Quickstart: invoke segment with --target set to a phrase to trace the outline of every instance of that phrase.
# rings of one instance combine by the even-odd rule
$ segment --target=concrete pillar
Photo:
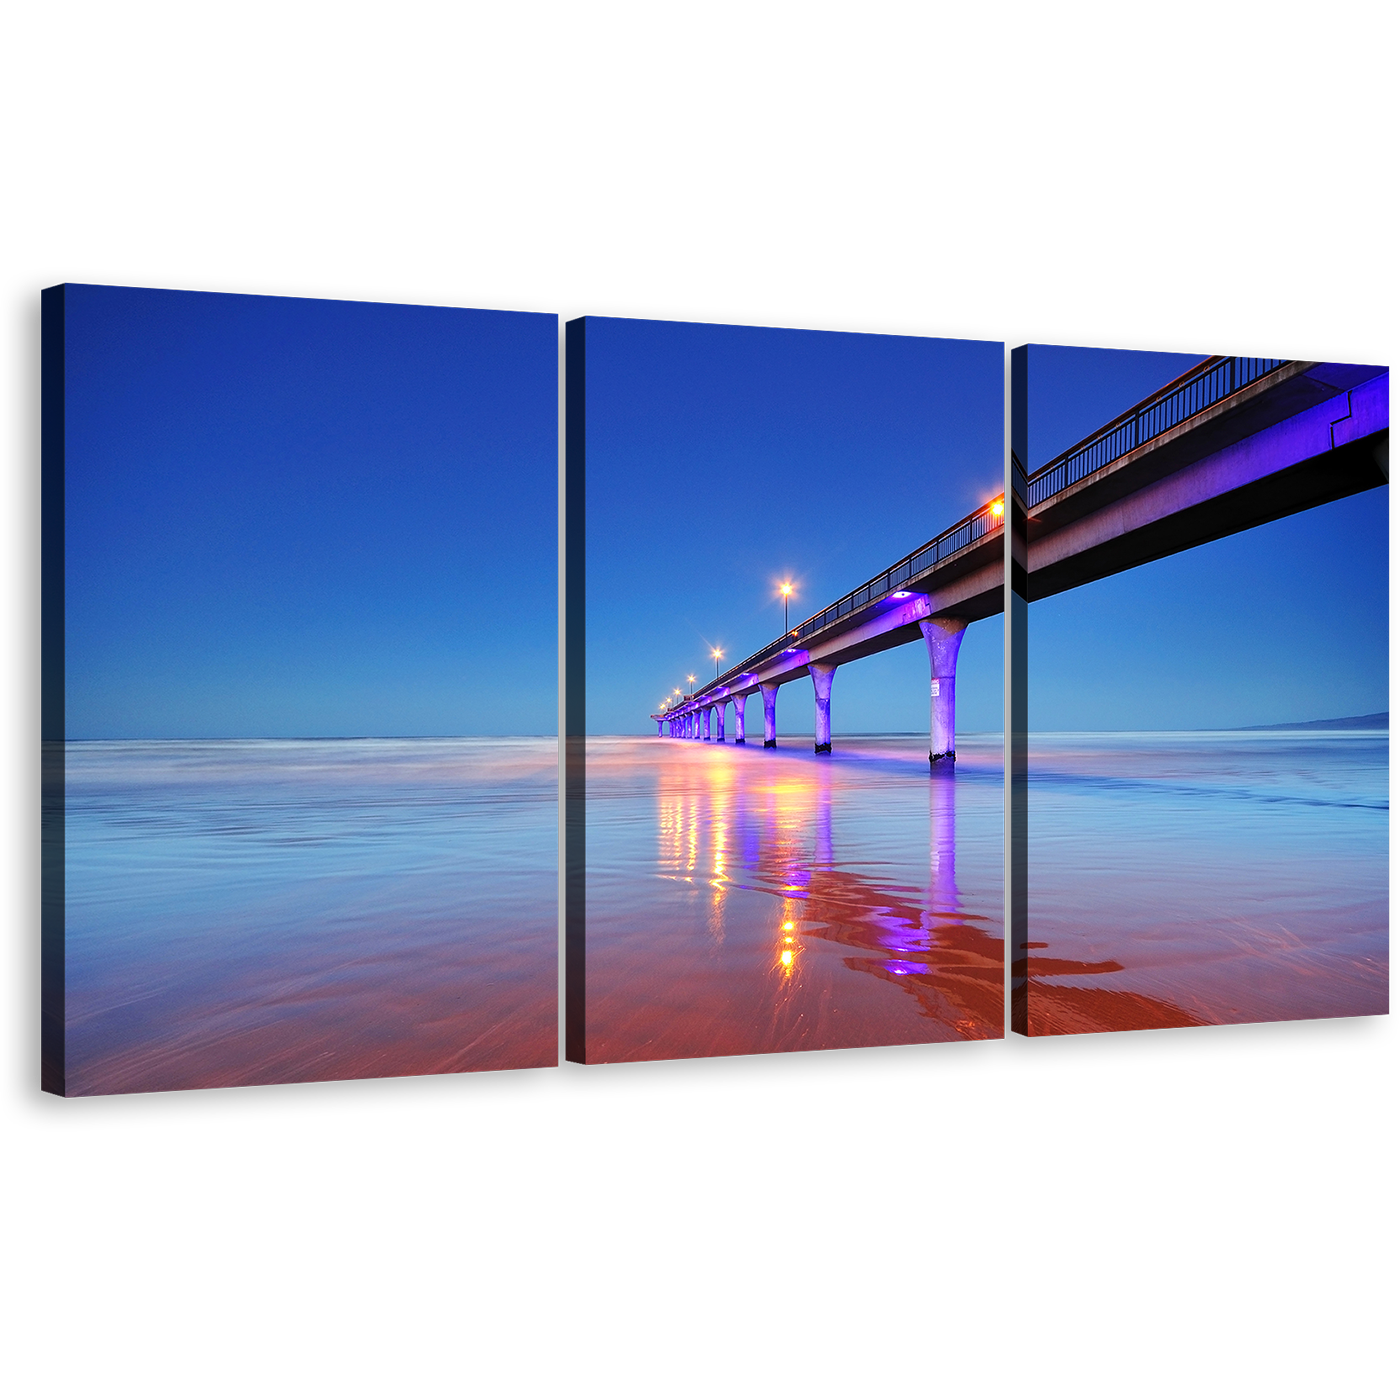
[[[711,737],[711,707],[706,705],[702,712],[702,737],[704,741],[708,741]]]
[[[665,721],[664,719],[658,719],[658,737],[664,737]]]
[[[771,685],[761,683],[760,687],[763,701],[764,713],[764,748],[776,748],[776,726],[775,717],[776,697],[779,686],[775,684]]]
[[[813,663],[807,666],[814,685],[816,710],[815,721],[815,753],[831,753],[830,724],[830,695],[835,666],[821,663]]]
[[[746,695],[733,696],[735,740],[735,745],[741,745],[745,743],[745,715]]]
[[[937,618],[920,621],[919,625],[926,641],[930,664],[930,764],[955,761],[955,687],[957,655],[968,622],[955,618]]]
[[[715,737],[718,742],[723,743],[725,739],[725,713],[726,701],[722,700],[716,708],[716,728]]]

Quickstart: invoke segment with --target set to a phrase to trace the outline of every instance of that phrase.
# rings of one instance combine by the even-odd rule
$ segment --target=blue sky
[[[724,648],[726,667],[781,634],[784,616],[775,585],[794,579],[793,623],[818,610],[1001,492],[1003,469],[1003,347],[1001,343],[615,319],[589,318],[587,337],[587,720],[590,733],[656,733],[647,717],[687,673],[714,675],[710,646]],[[925,731],[928,723],[928,658],[921,641],[839,669],[831,696],[833,732]],[[1000,730],[1002,707],[1002,628],[1000,616],[969,627],[959,663],[959,730]],[[777,702],[779,735],[813,732],[811,686],[800,682],[784,687]],[[762,723],[758,701],[749,702],[749,724]]]
[[[547,734],[556,733],[557,318],[547,315],[70,285],[66,310],[66,719],[68,738]]]
[[[547,315],[70,285],[67,296],[66,694],[69,738],[555,732],[556,320]],[[794,579],[793,621],[812,613],[997,493],[1001,475],[1002,355],[1000,343],[591,318],[589,331],[588,708],[590,732],[647,733],[649,710],[689,672],[712,675],[711,644],[738,660],[782,630],[778,580]],[[1204,727],[1331,717],[1387,709],[1387,501],[1384,487],[1035,603],[1030,611],[1030,717],[1034,729]],[[1202,357],[1036,346],[1030,350],[1029,453],[1036,467]],[[832,694],[835,732],[921,731],[928,721],[923,647],[909,646],[841,668]],[[1001,726],[1001,620],[970,627],[959,663],[959,729],[994,730]],[[799,683],[779,696],[779,733],[811,732],[811,697]]]
[[[1388,709],[1388,487],[1380,487],[1033,603],[1029,610],[1029,720],[1032,730],[1187,729],[1282,723],[1373,713]],[[1029,352],[1028,433],[1031,469],[1041,465],[1205,357],[1032,345]]]

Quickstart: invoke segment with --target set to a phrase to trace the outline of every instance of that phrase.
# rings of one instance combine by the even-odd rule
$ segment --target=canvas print
[[[999,343],[586,317],[567,325],[566,1055],[590,1063],[995,1038],[1003,1029],[1003,346]]]
[[[1012,1027],[1037,1035],[1382,1014],[1388,1009],[1388,370],[1372,365],[1030,345],[1013,351],[1013,570],[1012,721]]]
[[[68,1095],[440,1073],[557,1064],[557,317],[535,314],[70,285],[44,292],[44,1087]]]

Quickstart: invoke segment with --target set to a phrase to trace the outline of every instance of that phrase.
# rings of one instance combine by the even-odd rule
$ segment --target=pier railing
[[[797,647],[803,641],[850,613],[900,589],[903,584],[972,544],[1002,524],[1002,498],[998,497],[907,555],[885,570],[722,674],[704,690],[709,690],[749,671],[783,651]]]
[[[1211,356],[1031,474],[1026,482],[1026,505],[1032,508],[1105,466],[1144,445],[1183,422],[1287,364],[1286,360]]]

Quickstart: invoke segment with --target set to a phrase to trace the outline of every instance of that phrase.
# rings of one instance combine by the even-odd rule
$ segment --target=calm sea
[[[557,743],[554,739],[74,742],[66,746],[66,1008],[68,1092],[79,1094],[446,1072],[553,1064],[557,1061]]]
[[[956,768],[930,775],[926,736],[837,737],[832,756],[814,755],[810,737],[782,741],[778,749],[651,737],[589,739],[587,746],[587,1044],[589,1061],[615,1061],[986,1038],[1002,1035],[1003,768],[1001,735],[960,736]]]
[[[1388,1009],[1388,732],[1292,730],[1271,732],[1040,734],[1030,736],[1028,969],[1030,1029],[1037,1033],[1377,1014]]]

